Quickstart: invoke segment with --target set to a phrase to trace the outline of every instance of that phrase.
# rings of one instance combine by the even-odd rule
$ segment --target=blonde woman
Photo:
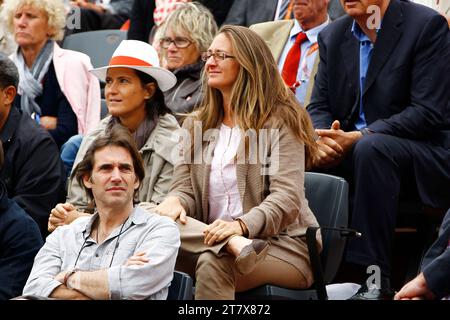
[[[204,64],[201,58],[201,53],[206,51],[211,43],[217,31],[217,26],[212,15],[207,8],[197,3],[188,3],[178,5],[177,9],[171,13],[159,30],[160,37],[158,41],[163,60],[166,68],[174,73],[177,78],[177,82],[175,86],[164,93],[166,105],[175,113],[189,113],[201,103],[201,81],[200,77]]]
[[[173,184],[165,201],[157,207],[156,211],[177,221],[180,228],[182,244],[177,267],[189,273],[196,278],[196,299],[233,299],[236,291],[243,291],[265,284],[272,284],[290,288],[304,288],[310,286],[313,280],[304,236],[308,225],[317,225],[317,221],[308,206],[304,192],[304,167],[310,165],[316,152],[312,126],[308,115],[285,85],[278,72],[276,63],[267,45],[257,34],[244,27],[234,26],[223,26],[202,58],[206,61],[204,76],[205,97],[201,107],[184,122],[183,126],[188,132],[201,131],[205,141],[199,145],[194,142],[184,153],[185,159],[210,154],[210,159],[206,157],[200,162],[185,161],[175,167]],[[265,149],[262,144],[257,145],[248,136],[244,138],[243,132],[254,132],[258,137],[264,134],[265,128],[279,136],[268,143],[272,146]],[[214,139],[206,139],[211,133],[215,134]],[[254,151],[258,148],[259,154],[255,157]]]
[[[20,74],[19,93],[15,101],[15,106],[19,108],[25,113],[33,116],[38,124],[49,131],[59,148],[72,136],[78,134],[85,134],[97,126],[100,120],[100,88],[98,80],[88,72],[92,67],[90,59],[87,55],[77,52],[60,48],[56,42],[62,39],[65,22],[65,8],[62,0],[4,0],[2,15],[19,48],[11,57],[18,68]]]

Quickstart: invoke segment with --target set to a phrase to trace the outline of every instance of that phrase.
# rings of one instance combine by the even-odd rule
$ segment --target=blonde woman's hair
[[[62,40],[64,35],[64,29],[66,21],[66,16],[64,2],[61,0],[5,0],[2,6],[1,17],[3,21],[6,21],[6,24],[10,32],[13,33],[14,29],[13,21],[16,10],[24,6],[30,6],[37,9],[43,10],[47,17],[48,26],[53,33],[48,37],[53,40]]]
[[[158,36],[165,37],[168,29],[172,30],[175,33],[185,33],[192,39],[200,53],[207,50],[217,32],[217,25],[213,16],[209,10],[198,2],[188,2],[179,4],[175,10],[168,16],[164,23],[160,28],[162,29]]]
[[[243,130],[253,129],[259,131],[270,121],[273,127],[287,126],[296,138],[305,145],[306,156],[305,161],[306,168],[310,168],[317,151],[314,132],[311,120],[308,113],[298,102],[295,96],[284,83],[279,73],[274,57],[263,39],[253,31],[245,27],[225,25],[217,32],[226,36],[230,41],[232,50],[229,54],[233,55],[240,66],[236,81],[233,86],[230,98],[230,105],[237,125]],[[201,105],[194,117],[201,122],[203,132],[211,128],[216,128],[222,120],[223,116],[222,96],[219,90],[208,86],[206,71],[204,70],[202,75],[205,94]]]

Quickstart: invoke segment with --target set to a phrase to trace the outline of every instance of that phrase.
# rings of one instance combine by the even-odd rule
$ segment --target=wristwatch
[[[366,127],[364,128],[363,128],[359,130],[363,136],[367,135],[372,133],[372,131],[371,131]]]

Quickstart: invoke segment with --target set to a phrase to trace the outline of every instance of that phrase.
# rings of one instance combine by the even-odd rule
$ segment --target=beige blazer
[[[150,202],[152,207],[163,201],[168,191],[172,181],[173,171],[173,167],[172,152],[179,140],[178,131],[180,128],[177,121],[173,115],[167,114],[159,117],[157,124],[144,145],[139,151],[142,157],[144,163],[145,175],[144,179],[141,183],[139,193],[139,201],[144,202]],[[110,115],[102,120],[99,126],[84,137],[74,163],[74,167],[82,160],[87,150],[92,143],[105,129],[110,120]],[[87,206],[88,201],[84,191],[76,179],[69,180],[67,201],[79,207]]]
[[[237,184],[241,199],[244,213],[240,218],[246,225],[249,231],[249,239],[256,238],[267,239],[271,244],[269,253],[291,264],[300,270],[308,278],[312,279],[308,273],[310,269],[307,249],[304,236],[309,225],[318,225],[317,220],[308,206],[304,191],[304,165],[305,151],[304,144],[299,142],[284,125],[279,130],[279,140],[274,144],[278,146],[278,152],[273,153],[265,152],[264,156],[272,156],[272,163],[277,156],[279,160],[278,170],[272,175],[262,175],[261,171],[264,166],[259,160],[256,164],[245,163],[236,165]],[[208,223],[208,194],[211,165],[204,163],[200,164],[179,164],[175,165],[173,183],[168,194],[179,198],[188,215],[204,223]],[[202,154],[207,154],[206,150],[214,150],[215,141],[203,143],[201,150]],[[183,128],[189,129],[192,125],[192,118],[188,118],[183,124]],[[269,124],[266,128],[278,128]]]
[[[274,57],[276,62],[278,62],[285,46],[289,38],[291,30],[294,26],[294,20],[281,20],[275,21],[261,23],[250,26],[250,29],[254,31],[265,40],[271,51]],[[309,104],[313,86],[314,86],[314,78],[317,71],[317,67],[320,59],[318,54],[315,61],[315,62],[308,85],[307,92],[305,98],[304,105],[305,107]]]

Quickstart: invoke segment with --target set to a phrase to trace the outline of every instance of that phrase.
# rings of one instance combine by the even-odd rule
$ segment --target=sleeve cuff
[[[62,285],[60,282],[54,279],[52,279],[48,285],[43,290],[41,294],[38,294],[45,297],[49,297],[54,290],[61,285]],[[24,294],[26,294],[25,291]]]
[[[428,287],[435,295],[439,299],[449,294],[449,290],[448,286],[449,282],[442,278],[442,270],[443,265],[438,263],[432,263],[423,270],[423,274],[425,278]]]
[[[110,299],[113,300],[120,300],[122,296],[121,291],[121,282],[120,278],[121,266],[116,266],[112,267],[107,270],[108,276],[108,282],[110,294]]]
[[[262,223],[259,218],[258,215],[251,215],[252,211],[249,212],[239,217],[240,220],[244,223],[247,228],[248,232],[248,238],[251,239],[255,238],[256,236],[260,231]]]

